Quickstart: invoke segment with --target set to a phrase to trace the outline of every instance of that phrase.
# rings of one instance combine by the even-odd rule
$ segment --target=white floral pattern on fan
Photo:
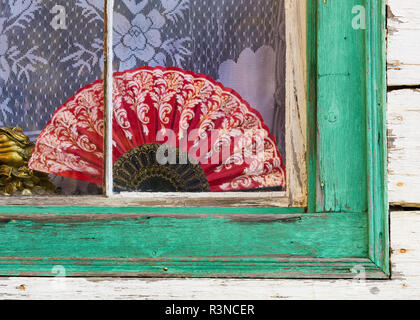
[[[103,117],[103,85],[100,81],[89,87],[89,90],[78,92],[73,98],[69,100],[63,112],[57,112],[42,132],[38,138],[37,143],[38,152],[34,152],[30,162],[34,163],[43,164],[44,170],[37,166],[38,170],[57,174],[74,171],[88,177],[93,176],[100,176],[102,171],[102,165],[95,166],[91,158],[98,159],[101,163],[103,156],[103,148],[96,145],[100,140],[93,141],[83,132],[92,133],[99,137],[103,137],[103,130],[104,126]],[[85,158],[76,152],[81,151],[92,157]]]
[[[273,138],[258,112],[254,110],[231,89],[227,88],[204,75],[198,75],[175,68],[157,68],[144,67],[114,75],[114,122],[113,127],[114,145],[113,158],[114,162],[131,149],[147,143],[164,142],[159,138],[166,132],[172,130],[176,136],[175,140],[169,139],[167,143],[177,146],[194,157],[203,169],[209,182],[211,191],[222,191],[285,186],[285,170]],[[103,94],[102,90],[103,82],[98,81],[81,90],[57,111],[39,137],[29,165],[32,169],[101,184],[102,178]],[[196,155],[193,151],[196,146],[201,145],[210,141],[209,149],[203,154]],[[226,145],[231,152],[229,156],[224,158],[221,151]],[[218,160],[222,154],[222,162],[216,165],[212,161],[216,155]],[[184,145],[180,141],[188,137],[194,137]],[[259,153],[250,152],[259,149],[264,151]]]

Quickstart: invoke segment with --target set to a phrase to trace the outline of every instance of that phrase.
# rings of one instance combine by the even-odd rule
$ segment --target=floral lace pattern
[[[103,71],[104,0],[0,0],[0,89],[0,125],[18,125],[27,131],[39,132],[44,127],[54,110],[82,87],[100,78]],[[274,48],[281,39],[275,32],[280,29],[276,21],[283,0],[225,0],[221,6],[219,0],[116,0],[114,14],[114,56],[117,72],[144,66],[174,66],[208,75],[215,79],[227,80],[232,87],[236,80],[226,78],[226,72],[232,69],[231,64],[238,60],[245,50],[253,52],[264,46]],[[51,11],[56,6],[62,7],[65,20],[62,29],[53,29],[52,22],[56,14]],[[267,59],[267,55],[260,55],[258,59]],[[237,75],[238,80],[243,79],[243,74]],[[247,88],[237,88],[246,92]],[[271,74],[267,79],[273,79]]]

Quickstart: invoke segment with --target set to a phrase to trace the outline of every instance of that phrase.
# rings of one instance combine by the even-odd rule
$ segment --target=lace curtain
[[[121,71],[144,65],[175,66],[198,73],[206,74],[234,89],[258,111],[277,139],[279,150],[285,160],[284,134],[285,80],[284,0],[116,0],[114,16],[114,47],[115,71]],[[103,59],[104,0],[0,0],[0,126],[19,126],[34,140],[57,108],[81,88],[101,77],[103,73]],[[90,193],[97,192],[76,182],[61,184],[72,192]]]

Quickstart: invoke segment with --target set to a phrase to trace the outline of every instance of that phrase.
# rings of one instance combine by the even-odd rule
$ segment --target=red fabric
[[[224,191],[266,187],[285,186],[285,168],[276,146],[275,138],[271,135],[260,114],[249,106],[234,90],[227,88],[205,75],[196,74],[176,68],[140,67],[140,68],[114,74],[113,93],[114,118],[113,125],[113,138],[114,142],[113,157],[114,162],[122,155],[133,148],[148,143],[165,143],[174,145],[187,152],[196,159],[203,169],[209,182],[211,191]],[[32,169],[96,183],[102,185],[103,143],[103,81],[99,80],[80,90],[56,111],[38,138],[34,152],[29,164]],[[248,152],[263,147],[263,152],[257,154]],[[224,145],[225,150],[218,150]]]

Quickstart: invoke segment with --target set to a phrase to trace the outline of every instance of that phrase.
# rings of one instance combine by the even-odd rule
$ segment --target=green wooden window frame
[[[385,0],[307,0],[308,50],[308,206],[304,208],[289,208],[145,207],[39,206],[35,204],[22,206],[7,205],[0,207],[0,275],[54,276],[57,265],[64,267],[66,276],[229,277],[282,278],[344,278],[355,277],[355,271],[363,267],[367,278],[388,278],[390,274],[389,260],[388,209],[386,183],[386,152],[385,105],[386,101],[385,56]],[[352,29],[352,8],[361,4],[366,10],[366,30]]]

